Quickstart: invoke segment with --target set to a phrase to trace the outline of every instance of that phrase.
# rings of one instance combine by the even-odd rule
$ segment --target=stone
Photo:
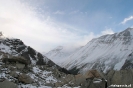
[[[15,57],[17,56],[12,56],[9,58],[2,58],[2,62],[7,63],[7,62],[14,63],[18,62],[23,64],[28,65],[29,63],[29,61],[23,57],[19,56]]]
[[[20,70],[24,69],[25,65],[26,64],[16,63],[17,70],[18,69],[22,69]]]
[[[60,82],[57,82],[53,85],[56,87],[62,87],[64,85]]]
[[[85,77],[86,79],[90,78],[94,79],[92,78],[97,78],[101,77],[97,70],[89,70],[89,71],[85,73]]]
[[[112,71],[108,72],[107,77],[107,85],[109,86],[113,84],[120,85],[126,85],[124,84],[129,85],[131,85],[129,84],[133,85],[133,69],[125,69],[127,70],[122,70],[118,71],[110,70]],[[129,88],[133,88],[133,86],[131,87]],[[121,88],[123,88],[122,86]]]
[[[54,84],[50,83],[46,83],[45,86],[49,86],[53,88],[54,86]]]
[[[6,80],[2,82],[0,82],[0,88],[18,88],[18,86],[14,83],[7,80]]]
[[[18,78],[18,73],[17,75],[16,71],[11,71],[10,74],[12,77]]]
[[[33,81],[33,79],[29,76],[25,74],[20,74],[18,78],[19,82],[21,82],[27,84],[31,84]]]
[[[38,84],[36,83],[31,84],[34,86],[38,86]]]
[[[76,75],[75,76],[75,77],[73,81],[72,81],[74,84],[74,86],[80,86],[86,81],[86,77],[85,79],[84,75],[80,74]]]
[[[8,65],[8,69],[10,69],[12,71],[17,71],[17,68],[13,66]]]

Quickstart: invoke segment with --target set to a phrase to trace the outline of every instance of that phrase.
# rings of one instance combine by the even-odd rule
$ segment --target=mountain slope
[[[74,79],[69,80],[71,78],[68,76],[72,76],[74,78],[74,75],[71,75],[66,69],[62,68],[49,59],[45,56],[35,50],[29,46],[26,46],[20,39],[10,38],[5,37],[0,31],[0,88],[51,88],[55,87],[56,88],[61,87],[66,88],[70,87],[73,83],[74,85],[73,85],[75,88],[79,88],[79,84],[77,85],[75,85],[74,83],[76,82],[68,82],[73,80]]]
[[[70,70],[75,69],[80,71],[78,72],[84,72],[90,69],[97,69],[101,70],[106,73],[107,71],[111,69],[118,70],[122,69],[133,68],[133,45],[133,28],[127,28],[127,29],[119,33],[117,33],[110,35],[105,35],[98,38],[93,39],[89,42],[83,47],[69,56],[67,61],[65,61],[62,65],[66,68]],[[131,64],[126,64],[129,63]]]
[[[3,36],[2,31],[0,34],[0,51],[11,55],[14,56],[22,56],[27,59],[28,63],[28,64],[39,65],[46,65],[46,64],[50,66],[55,66],[59,69],[60,69],[62,68],[57,65],[52,61],[45,56],[35,50],[29,46],[26,46],[20,39],[10,38]]]
[[[65,61],[72,53],[81,48],[81,47],[76,48],[69,50],[68,51],[66,46],[59,46],[54,49],[43,55],[45,55],[46,56],[56,63],[56,64],[61,65],[61,63]]]
[[[66,53],[62,50],[64,50],[63,47],[64,46],[59,46],[54,49],[45,54],[43,54],[58,64],[61,62],[62,62],[63,58],[64,58],[70,54],[68,53]]]

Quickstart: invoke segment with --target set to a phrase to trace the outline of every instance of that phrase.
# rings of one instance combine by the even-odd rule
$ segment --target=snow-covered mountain
[[[43,55],[45,55],[46,56],[56,63],[56,64],[61,65],[61,63],[65,61],[72,53],[81,48],[81,47],[76,48],[72,49],[71,48],[71,52],[69,49],[68,51],[66,46],[59,46],[54,49]]]
[[[26,46],[20,39],[12,38],[5,37],[2,33],[1,31],[0,33],[0,51],[11,55],[14,56],[22,56],[27,59],[29,64],[38,65],[46,65],[46,64],[51,66],[55,66],[54,65],[58,67],[59,68],[61,68],[52,61],[45,56],[35,50],[29,46]]]
[[[62,67],[63,66],[69,70],[73,70],[80,72],[84,72],[90,69],[96,69],[101,70],[106,73],[108,70],[112,69],[117,70],[124,69],[133,68],[133,28],[127,28],[127,29],[119,33],[117,33],[109,35],[104,35],[98,38],[93,39],[89,42],[83,47],[72,54],[70,55],[66,61],[62,63]]]
[[[75,83],[74,79],[69,80],[71,78],[75,76],[70,74],[66,69],[62,68],[49,59],[45,56],[30,47],[25,45],[20,39],[10,38],[3,36],[3,35],[0,31],[0,88],[69,88],[67,87],[71,88],[70,86],[73,84],[75,84],[74,86],[75,88],[79,88],[79,83],[78,85],[76,84]],[[74,81],[72,82],[68,82],[70,81]],[[69,75],[67,75],[68,73]],[[73,76],[71,77],[69,76]]]

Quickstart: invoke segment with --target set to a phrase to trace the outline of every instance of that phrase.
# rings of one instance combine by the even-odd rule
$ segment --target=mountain
[[[66,69],[62,68],[49,59],[45,56],[35,50],[29,46],[26,46],[20,39],[12,38],[5,37],[1,32],[0,39],[0,88],[87,88],[91,85],[91,86],[95,85],[93,83],[86,80],[87,79],[91,77],[101,77],[96,70],[92,71],[88,71],[88,73],[95,72],[96,75],[84,75],[80,74],[76,75],[70,74]],[[59,47],[55,49],[55,51],[59,51],[63,48],[61,47]],[[104,86],[104,84],[103,84],[99,84],[97,85]],[[96,87],[90,87],[93,88],[98,88]],[[104,81],[101,83],[105,83]]]
[[[63,58],[64,58],[70,54],[65,52],[64,51],[63,46],[59,46],[54,49],[45,54],[43,54],[52,60],[56,63],[59,64],[61,61],[62,63]]]
[[[98,38],[94,38],[83,47],[72,54],[68,57],[66,61],[62,63],[62,67],[63,66],[74,73],[79,73],[77,72],[83,73],[91,69],[97,69],[105,73],[112,69],[117,70],[133,68],[133,28],[127,28],[127,29],[119,33],[112,34],[108,35],[104,35]]]
[[[65,61],[67,58],[69,56],[74,52],[79,49],[82,47],[80,47],[72,49],[71,47],[71,50],[68,50],[68,47],[64,46],[59,46],[53,49],[47,53],[43,54],[46,56],[56,63],[57,64],[61,66],[61,63]]]
[[[0,31],[0,88],[45,88],[62,87],[67,88],[65,87],[70,87],[71,84],[75,82],[74,81],[70,83],[66,82],[70,79],[69,78],[70,75],[74,77],[74,75],[71,75],[66,69],[62,68],[49,59],[45,56],[38,52],[34,49],[29,46],[25,45],[20,39],[5,37]],[[79,88],[78,85],[73,85],[76,87],[74,88]]]
[[[119,84],[124,85],[122,84],[127,84],[127,86],[133,88],[133,87],[130,86],[133,85],[133,80],[132,82],[133,74],[133,69],[128,69],[130,68],[132,68],[132,53],[129,54],[129,58],[126,59],[124,64],[122,67],[123,69],[127,69],[128,70],[122,70],[118,71],[110,70],[105,74],[101,72],[98,70],[89,70],[87,71],[83,74],[78,74],[76,75],[70,74],[70,72],[63,68],[57,65],[52,61],[45,56],[35,50],[29,46],[27,46],[19,39],[5,37],[1,32],[0,34],[0,88],[97,88],[99,87],[103,88],[111,87],[113,83],[114,84]],[[79,48],[75,51],[78,52],[84,48],[86,46]],[[129,30],[128,29],[129,33],[125,34],[124,32],[124,35],[129,35],[130,32],[131,30]],[[62,49],[61,47],[57,47],[59,48],[55,50],[57,51]],[[123,32],[121,35],[123,36]],[[71,55],[75,55],[75,52],[74,54]]]
[[[47,64],[52,66],[56,65],[56,64],[45,56],[35,50],[29,46],[27,46],[19,39],[14,38],[10,38],[3,36],[2,31],[0,34],[0,51],[5,52],[3,53],[7,53],[14,56],[22,56],[27,59],[29,64],[39,65],[43,65]]]

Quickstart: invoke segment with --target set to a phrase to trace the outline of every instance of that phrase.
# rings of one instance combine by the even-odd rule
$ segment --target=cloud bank
[[[84,34],[84,32],[76,30],[75,28],[69,25],[64,24],[57,21],[53,19],[48,15],[44,14],[40,14],[38,11],[38,8],[32,6],[25,2],[22,2],[22,0],[1,0],[0,3],[0,31],[4,32],[7,35],[11,37],[18,38],[24,41],[25,44],[30,46],[41,52],[43,51],[47,52],[57,46],[62,45],[64,46],[65,45],[77,47],[83,45],[85,45],[88,41],[97,36],[92,32],[91,32]],[[109,33],[113,31],[110,30],[106,30],[108,31],[104,31],[103,34]],[[58,11],[54,13],[57,14],[63,14],[63,12]]]

